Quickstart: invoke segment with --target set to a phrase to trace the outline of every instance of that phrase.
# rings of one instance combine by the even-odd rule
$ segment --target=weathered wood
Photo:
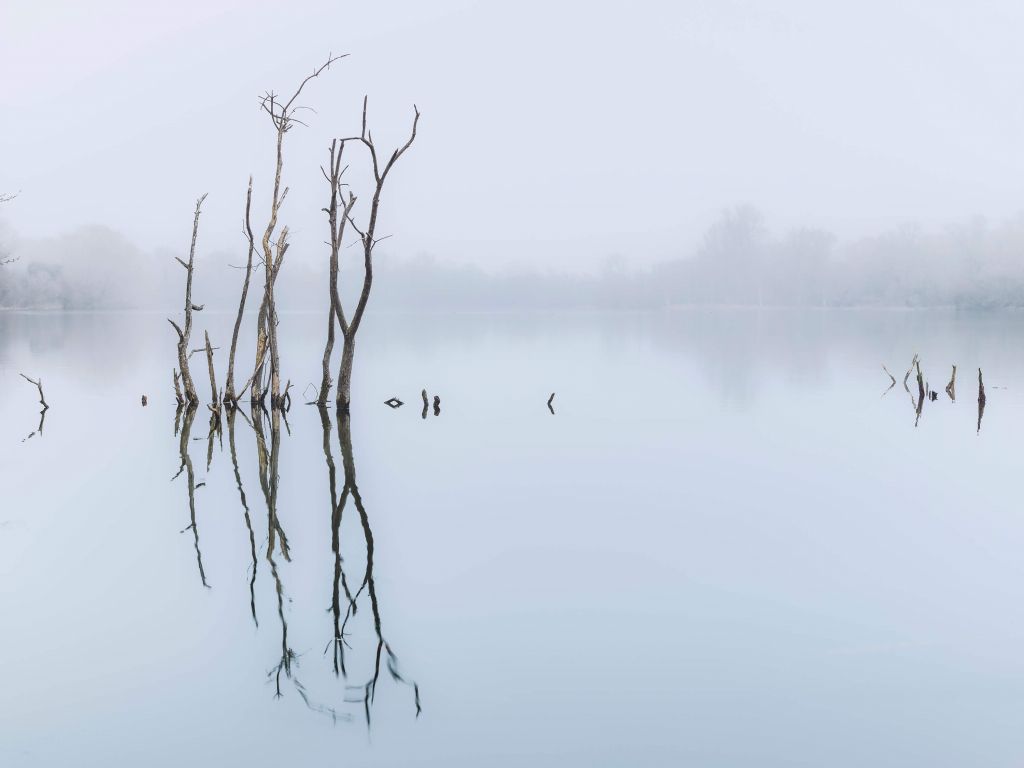
[[[349,141],[359,142],[369,153],[372,167],[374,186],[370,202],[367,222],[364,229],[357,225],[351,212],[356,200],[350,195],[350,204],[344,216],[358,235],[363,251],[363,286],[351,318],[347,318],[335,291],[333,297],[336,302],[335,313],[344,338],[342,357],[337,384],[336,400],[340,411],[347,412],[351,401],[351,379],[356,335],[361,324],[371,291],[373,278],[373,251],[378,242],[383,239],[376,235],[381,196],[387,177],[397,162],[413,143],[416,137],[420,112],[414,104],[414,116],[410,136],[404,144],[393,151],[390,157],[382,168],[372,135],[367,126],[367,114],[368,98],[364,96],[361,132],[359,136],[343,139],[342,143]]]
[[[213,349],[210,342],[208,331],[204,331],[205,339],[205,348],[211,387],[211,410],[219,408],[220,403],[218,395],[213,358]]]
[[[50,408],[46,402],[41,382],[41,377],[37,379],[33,379],[22,373],[18,374],[27,381],[36,386],[40,397],[40,403],[43,407],[44,411]]]
[[[951,378],[945,388],[946,393],[950,397],[951,401],[955,402],[955,385],[957,366],[954,364],[952,368]]]
[[[227,378],[225,388],[225,402],[237,407],[238,396],[235,391],[234,380],[234,366],[238,339],[250,284],[255,244],[251,223],[252,179],[250,174],[246,199],[244,222],[244,227],[248,243],[248,253],[244,279],[241,292],[238,311],[233,329],[232,338],[229,354]]]
[[[195,261],[195,252],[202,204],[207,196],[206,192],[196,201],[189,258],[187,264],[179,258],[175,257],[185,268],[187,273],[184,306],[185,319],[183,328],[168,317],[168,321],[178,334],[178,359],[181,378],[184,389],[184,400],[193,405],[197,403],[199,399],[190,372],[188,362],[188,347],[192,326],[192,312],[202,310],[202,305],[195,305],[192,301],[192,291]]]

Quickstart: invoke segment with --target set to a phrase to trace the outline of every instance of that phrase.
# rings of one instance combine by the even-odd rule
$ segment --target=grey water
[[[638,314],[374,315],[361,332],[349,421],[306,405],[318,376],[326,318],[320,313],[282,315],[282,363],[294,401],[279,429],[244,412],[212,431],[205,407],[189,419],[176,416],[172,385],[174,333],[159,314],[0,314],[0,659],[0,766],[278,766],[282,765],[553,766],[1012,766],[1024,756],[1024,533],[1021,436],[1024,425],[1024,316],[1010,313],[681,310]],[[231,316],[198,316],[217,346],[220,386]],[[915,381],[901,381],[915,352],[936,399],[917,409]],[[41,378],[50,407],[41,424],[36,392],[18,373]],[[423,389],[441,398],[440,415],[421,415]],[[210,394],[203,355],[192,366],[200,394]],[[980,424],[976,389],[980,366],[988,395]],[[943,391],[954,363],[958,368],[955,402]],[[250,360],[253,344],[247,329],[240,360]]]

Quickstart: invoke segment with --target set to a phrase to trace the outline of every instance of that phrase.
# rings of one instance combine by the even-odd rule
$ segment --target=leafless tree
[[[342,160],[345,144],[336,140],[331,143],[329,154],[329,171],[320,168],[331,189],[329,206],[323,209],[328,215],[330,234],[330,245],[328,313],[328,329],[322,365],[322,379],[317,404],[322,407],[327,404],[331,383],[330,364],[335,338],[334,327],[339,294],[338,287],[339,255],[349,217],[357,199],[350,191],[346,201],[342,194],[342,177],[346,169],[342,167]],[[339,202],[341,209],[339,217]]]
[[[203,194],[196,202],[189,259],[187,263],[178,257],[174,257],[186,270],[187,274],[184,306],[185,318],[183,328],[168,317],[168,322],[173,326],[178,335],[178,354],[179,368],[184,389],[184,399],[189,406],[195,406],[199,400],[194,383],[191,376],[188,363],[189,352],[188,347],[192,326],[192,313],[203,309],[203,305],[197,305],[192,302],[192,292],[195,252],[201,206],[208,194]]]
[[[248,253],[245,273],[236,320],[233,328],[232,339],[229,354],[227,377],[224,393],[224,402],[227,407],[237,407],[238,396],[235,391],[234,380],[234,365],[238,339],[250,284],[255,248],[255,243],[251,223],[252,181],[252,176],[250,176],[248,186],[243,224],[248,243]]]
[[[355,308],[350,317],[345,314],[337,287],[337,278],[332,280],[332,300],[334,304],[334,312],[343,336],[343,346],[338,378],[336,398],[339,410],[348,411],[351,400],[351,380],[356,338],[370,294],[373,278],[373,250],[381,239],[377,235],[379,208],[384,185],[395,164],[414,142],[420,114],[414,104],[414,117],[409,138],[403,145],[394,150],[383,166],[370,131],[367,126],[367,98],[363,97],[362,128],[359,136],[341,140],[342,146],[349,141],[360,143],[369,153],[373,175],[373,188],[366,221],[362,228],[356,222],[351,212],[355,201],[350,193],[348,208],[345,218],[357,233],[362,247],[364,272],[362,289]],[[336,179],[330,179],[332,186],[332,201],[338,193]],[[335,227],[332,223],[332,253],[334,249],[333,238]],[[333,210],[337,210],[336,199]]]
[[[258,318],[256,363],[252,379],[252,400],[262,401],[268,389],[263,380],[266,360],[269,353],[269,386],[272,410],[284,407],[280,389],[280,358],[277,334],[278,319],[274,294],[275,283],[288,247],[288,228],[284,226],[274,241],[280,210],[289,190],[282,186],[283,154],[284,136],[297,124],[304,124],[295,115],[304,108],[296,103],[306,84],[345,56],[329,56],[327,61],[302,81],[292,96],[285,102],[273,92],[268,92],[261,98],[260,107],[270,118],[276,133],[275,175],[268,222],[262,238],[262,257],[264,269],[264,294]]]

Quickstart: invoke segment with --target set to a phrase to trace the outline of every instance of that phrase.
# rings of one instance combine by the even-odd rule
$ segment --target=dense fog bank
[[[476,266],[460,266],[427,256],[406,259],[382,252],[375,274],[373,308],[393,310],[490,310],[574,308],[637,309],[690,305],[856,307],[937,307],[987,308],[1024,307],[1024,214],[996,223],[977,218],[934,233],[908,226],[844,244],[827,231],[806,228],[774,233],[752,206],[741,206],[724,212],[699,242],[676,258],[645,269],[634,269],[626,257],[605,257],[601,271],[588,275],[535,271],[493,273]],[[0,307],[11,309],[175,309],[180,304],[184,274],[170,252],[146,252],[110,228],[95,226],[47,239],[20,242],[8,235],[4,249],[15,261],[0,268]],[[211,309],[234,310],[243,277],[244,251],[205,253],[199,248],[194,298]],[[315,254],[290,254],[278,285],[278,302],[283,309],[318,309],[326,306],[327,249],[319,261]],[[342,285],[355,288],[361,281],[361,266],[353,251],[343,252]]]

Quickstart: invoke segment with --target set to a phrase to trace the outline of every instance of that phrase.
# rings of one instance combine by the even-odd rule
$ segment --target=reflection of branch
[[[343,589],[348,605],[345,616],[345,623],[356,610],[356,604],[351,594],[343,568],[343,560],[340,550],[340,530],[342,514],[348,493],[347,486],[343,491],[341,503],[339,503],[337,494],[336,467],[330,446],[330,420],[326,407],[322,405],[319,408],[323,433],[323,449],[328,470],[331,511],[332,550],[334,557],[334,572],[332,584],[332,597],[331,612],[333,620],[333,636],[324,651],[332,650],[332,660],[335,676],[341,675],[347,678],[344,655],[344,624],[341,619],[340,593]]]
[[[235,441],[235,418],[238,408],[228,408],[227,415],[229,442],[229,448],[237,486],[244,512],[244,519],[249,535],[252,563],[252,573],[249,585],[250,593],[250,604],[253,621],[258,628],[255,600],[255,583],[257,575],[257,558],[255,537],[251,522],[248,505],[241,478],[237,456]]]
[[[184,417],[180,433],[179,450],[181,464],[178,472],[172,480],[186,472],[191,523],[181,533],[189,529],[193,531],[199,572],[203,586],[209,588],[205,575],[201,555],[199,536],[196,520],[195,497],[196,484],[192,462],[188,452],[188,445],[191,430],[196,411],[195,405],[184,409]]]
[[[366,568],[361,586],[350,602],[351,612],[354,616],[356,602],[365,587],[369,599],[377,642],[373,675],[368,682],[361,686],[348,686],[349,691],[362,691],[362,697],[346,700],[355,703],[362,703],[368,727],[370,723],[370,713],[381,671],[382,651],[387,653],[386,666],[393,680],[412,687],[417,717],[421,711],[418,685],[402,676],[398,669],[398,660],[383,634],[379,602],[376,592],[373,572],[374,560],[374,540],[367,513],[357,486],[351,435],[351,418],[347,412],[339,410],[338,435],[342,453],[345,476],[345,485],[339,505],[338,517],[340,522],[341,512],[348,498],[352,499],[360,518],[366,549]]]
[[[277,609],[281,630],[281,655],[279,661],[268,673],[268,679],[274,679],[276,699],[282,696],[282,676],[291,682],[307,707],[313,711],[330,716],[334,720],[343,717],[332,708],[312,702],[303,685],[294,675],[294,669],[298,664],[298,656],[288,643],[288,627],[285,609],[286,596],[283,582],[274,555],[275,549],[279,549],[286,561],[290,561],[287,540],[277,514],[277,500],[280,441],[280,410],[274,408],[270,415],[271,438],[269,456],[262,421],[262,414],[254,413],[253,425],[257,438],[260,480],[268,513],[268,535],[266,556],[274,582],[277,599]]]
[[[883,364],[882,366],[884,371],[889,377],[891,379],[891,383],[889,387],[883,392],[883,396],[889,392],[894,386],[895,388],[896,381],[895,377],[888,371],[887,367]]]

